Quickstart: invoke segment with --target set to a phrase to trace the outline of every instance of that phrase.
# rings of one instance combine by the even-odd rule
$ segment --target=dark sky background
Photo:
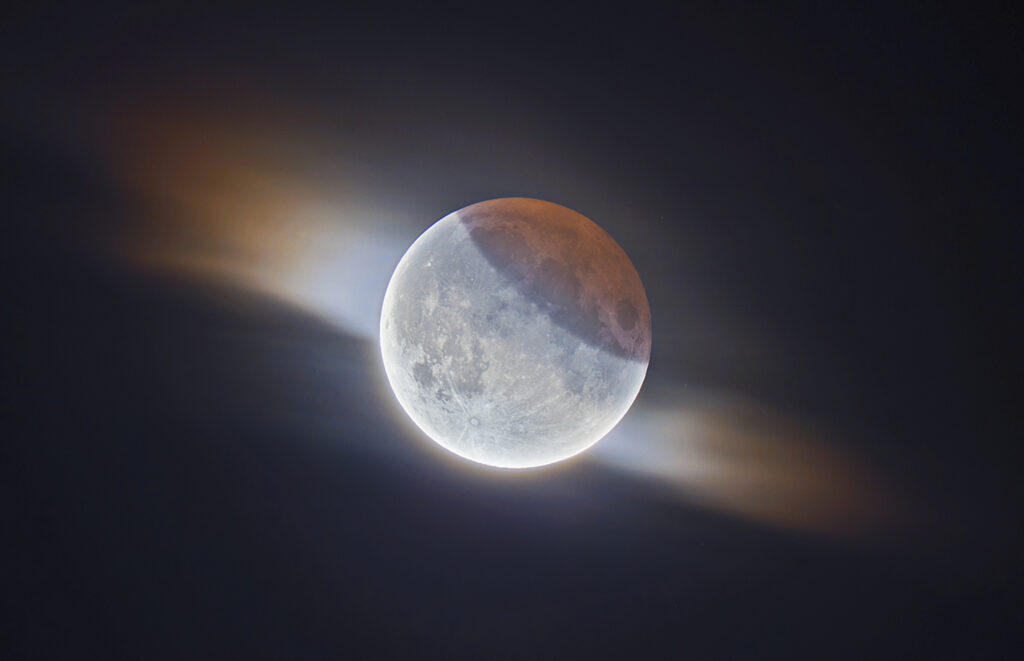
[[[1019,439],[1015,329],[1004,320],[1020,303],[1018,252],[1009,235],[1019,202],[1021,10],[1009,3],[980,10],[934,2],[866,9],[721,3],[672,10],[442,7],[224,9],[171,2],[19,11],[2,29],[8,329],[1,511],[9,556],[2,569],[4,658],[980,658],[1001,656],[1020,617]],[[437,218],[473,202],[505,195],[561,202],[595,220],[625,247],[646,285],[654,323],[653,358],[635,418],[716,404],[721,426],[734,424],[738,399],[822,433],[792,451],[797,469],[758,459],[759,422],[721,465],[784,476],[775,486],[715,496],[714,484],[658,479],[597,450],[560,468],[524,474],[474,469],[434,448],[406,421],[383,383],[371,316],[401,250]],[[347,243],[342,274],[307,301],[309,279],[284,280],[307,264],[320,236]],[[857,457],[854,508],[831,508],[830,473],[810,450]],[[641,466],[654,440],[627,426],[615,441]],[[295,220],[307,201],[322,211],[320,221]]]

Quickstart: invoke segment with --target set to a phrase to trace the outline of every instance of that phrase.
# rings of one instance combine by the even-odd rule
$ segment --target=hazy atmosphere
[[[535,8],[245,9],[138,2],[123,6],[22,10],[4,25],[2,134],[7,158],[9,325],[2,510],[15,558],[3,569],[6,658],[981,658],[1001,656],[1019,613],[1019,425],[1011,415],[1010,327],[1001,318],[1020,304],[1017,258],[1007,232],[1019,194],[1020,110],[1009,92],[1019,85],[1021,11],[902,5],[881,10],[709,3],[665,11]],[[606,438],[566,460],[528,471],[472,464],[434,443],[404,412],[388,382],[379,338],[385,291],[403,253],[437,220],[476,202],[508,197],[544,199],[585,215],[622,247],[643,284],[650,311],[649,365],[636,401]],[[631,381],[602,403],[601,431],[636,390]]]

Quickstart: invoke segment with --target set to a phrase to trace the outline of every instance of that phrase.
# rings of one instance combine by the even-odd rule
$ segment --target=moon
[[[581,214],[558,204],[529,198],[502,198],[477,203],[449,214],[427,229],[410,247],[397,266],[384,297],[380,327],[381,352],[387,378],[403,410],[428,437],[457,456],[488,466],[522,469],[552,464],[579,454],[600,440],[622,419],[640,391],[648,367],[651,344],[650,307],[640,278],[625,252],[604,230]]]

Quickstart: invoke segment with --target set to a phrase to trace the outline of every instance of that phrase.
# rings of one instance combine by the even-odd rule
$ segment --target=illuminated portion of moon
[[[529,468],[561,461],[586,450],[611,430],[626,413],[640,390],[647,369],[651,342],[650,311],[642,283],[626,254],[606,232],[582,215],[560,205],[528,198],[504,198],[471,205],[439,220],[416,240],[397,266],[385,295],[381,318],[381,350],[387,377],[402,408],[425,434],[451,452],[478,463],[505,468]]]

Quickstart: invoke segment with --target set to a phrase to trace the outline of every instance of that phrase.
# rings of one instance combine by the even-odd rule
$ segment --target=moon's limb
[[[398,265],[386,292],[381,319],[381,349],[388,378],[402,407],[430,438],[461,457],[497,467],[524,468],[554,463],[580,453],[604,436],[625,414],[643,383],[650,351],[650,313],[640,280],[622,249],[590,220],[557,204],[511,197],[473,205],[439,220],[414,243]]]

